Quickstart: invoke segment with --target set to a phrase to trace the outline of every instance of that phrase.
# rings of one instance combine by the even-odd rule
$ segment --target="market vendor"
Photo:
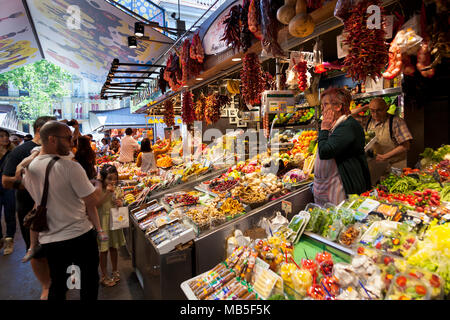
[[[406,159],[406,154],[410,147],[411,142],[413,138],[405,122],[402,118],[387,113],[389,107],[383,99],[379,97],[374,99],[369,103],[370,116],[365,130],[374,132],[377,139],[373,147],[375,158],[374,160],[369,161],[369,168],[371,171],[372,181],[375,182],[383,175],[388,173],[392,167],[402,169],[407,166]],[[384,170],[377,170],[381,165],[384,165]]]
[[[344,200],[348,194],[361,194],[371,188],[370,179],[370,175],[364,150],[365,140],[364,130],[361,126],[350,114],[350,105],[352,98],[349,90],[338,88],[331,88],[326,90],[322,94],[321,105],[322,109],[323,119],[318,137],[318,149],[316,157],[314,173],[314,182],[313,189],[315,202],[322,205],[328,202],[334,204],[338,204]]]

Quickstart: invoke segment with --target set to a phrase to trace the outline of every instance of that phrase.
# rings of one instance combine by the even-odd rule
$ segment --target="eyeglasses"
[[[61,138],[61,139],[65,139],[70,142],[72,141],[72,136],[58,136],[54,135],[54,137]]]

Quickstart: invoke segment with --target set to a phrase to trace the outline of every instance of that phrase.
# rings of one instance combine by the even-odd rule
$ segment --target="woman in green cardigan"
[[[328,202],[336,205],[343,201],[350,194],[361,194],[371,188],[370,175],[364,150],[365,142],[365,138],[364,131],[360,124],[350,115],[350,104],[352,100],[350,92],[346,89],[334,88],[330,88],[322,93],[321,103],[323,118],[318,137],[318,148],[315,165],[314,174],[314,194],[315,202],[322,205]]]

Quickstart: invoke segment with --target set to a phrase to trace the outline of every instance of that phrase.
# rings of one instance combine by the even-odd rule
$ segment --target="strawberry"
[[[407,279],[405,278],[407,277],[401,276],[397,278],[396,281],[397,285],[401,287],[402,287],[406,286]]]

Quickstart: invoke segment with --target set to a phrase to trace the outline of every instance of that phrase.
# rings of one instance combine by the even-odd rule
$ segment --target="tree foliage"
[[[40,116],[47,115],[53,115],[52,104],[70,93],[66,85],[72,81],[72,75],[61,68],[44,59],[33,63],[29,64],[4,73],[0,74],[0,85],[10,82],[21,91],[27,91],[29,96],[20,96],[19,112],[18,117],[23,120],[33,120]]]

